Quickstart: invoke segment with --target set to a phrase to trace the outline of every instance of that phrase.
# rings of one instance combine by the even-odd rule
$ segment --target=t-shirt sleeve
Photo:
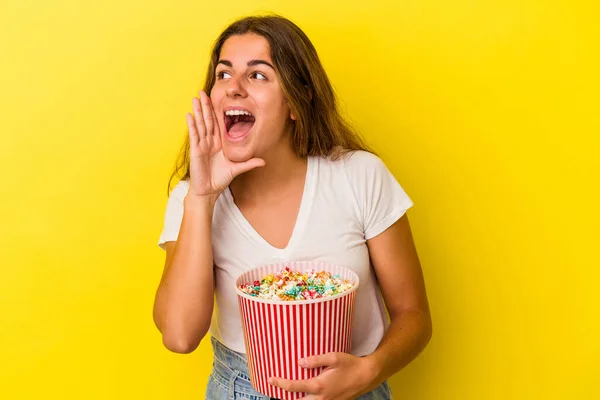
[[[164,217],[164,222],[163,229],[159,238],[158,246],[164,250],[165,248],[165,243],[169,241],[176,241],[178,237],[183,216],[184,206],[184,199],[187,193],[190,184],[186,181],[180,181],[172,190],[167,201],[166,209]]]
[[[400,184],[381,159],[374,154],[364,151],[355,151],[346,161],[346,171],[355,195],[363,222],[364,235],[367,241],[383,232],[404,215],[408,209],[412,207],[413,203]]]

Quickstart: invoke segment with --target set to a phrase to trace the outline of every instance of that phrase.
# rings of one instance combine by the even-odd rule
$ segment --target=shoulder
[[[318,157],[320,161],[333,167],[356,169],[371,168],[378,168],[385,167],[385,165],[381,158],[375,154],[364,150],[351,150],[347,151],[335,153],[328,157]]]
[[[377,155],[367,151],[361,150],[354,150],[345,152],[334,159],[328,159],[324,162],[329,163],[332,168],[337,170],[351,181],[376,179],[380,176],[389,173],[388,169],[383,160]]]
[[[381,158],[377,155],[367,151],[361,150],[344,151],[335,157],[319,157],[319,162],[318,172],[320,180],[336,182],[336,187],[340,188],[338,181],[346,182],[348,187],[358,195],[362,192],[369,192],[382,183],[390,180],[393,176],[391,172]]]
[[[185,197],[186,196],[189,189],[189,181],[187,180],[180,180],[173,188],[170,193],[169,196],[170,199],[174,199],[178,200],[182,202]]]
[[[367,168],[365,169],[376,168],[385,168],[385,165],[382,159],[377,155],[367,151],[361,150],[357,150],[346,153],[342,156],[342,160],[346,168],[353,169],[360,169]]]
[[[185,180],[181,180],[174,186],[169,194],[164,215],[164,226],[159,241],[159,246],[165,250],[167,241],[173,241],[177,240],[181,222],[183,217],[184,207],[184,200],[189,188],[189,182]]]

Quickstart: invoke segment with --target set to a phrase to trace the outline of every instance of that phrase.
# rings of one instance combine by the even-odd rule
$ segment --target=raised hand
[[[187,117],[190,145],[190,186],[188,194],[194,196],[208,196],[216,198],[231,182],[236,176],[255,168],[266,165],[263,159],[254,158],[244,162],[233,162],[226,158],[222,150],[220,127],[211,100],[204,91],[200,91],[200,99],[194,97],[192,101],[193,109],[193,115],[188,112]]]

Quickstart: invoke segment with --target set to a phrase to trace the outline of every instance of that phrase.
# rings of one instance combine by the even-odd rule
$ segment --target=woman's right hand
[[[237,176],[252,169],[266,165],[263,159],[254,158],[244,162],[233,162],[226,158],[222,150],[220,129],[216,115],[213,108],[211,100],[204,91],[200,91],[200,99],[194,97],[192,101],[194,115],[187,113],[190,147],[190,186],[188,194],[194,196],[209,197],[215,200],[219,195],[231,182]]]

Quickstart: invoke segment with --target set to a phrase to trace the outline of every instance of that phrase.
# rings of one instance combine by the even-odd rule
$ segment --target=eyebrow
[[[256,60],[252,60],[248,61],[247,66],[250,67],[258,65],[266,65],[274,70],[275,70],[274,66],[268,62],[264,60],[258,59],[254,59]],[[218,64],[222,64],[232,69],[233,65],[230,60],[223,60],[218,60]]]

